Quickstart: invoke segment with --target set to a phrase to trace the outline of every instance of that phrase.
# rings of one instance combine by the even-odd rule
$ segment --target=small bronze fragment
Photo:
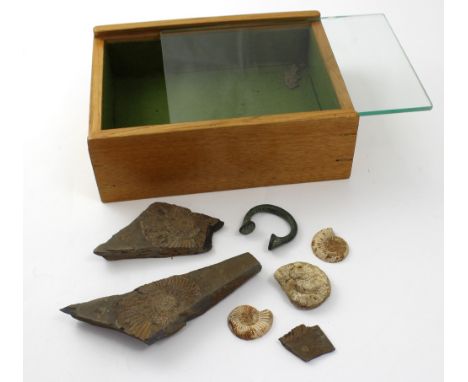
[[[99,298],[88,302],[70,305],[62,309],[62,311],[81,321],[122,332],[146,343],[151,344],[158,340],[171,335],[185,326],[187,321],[201,315],[261,270],[261,264],[248,252],[219,263],[184,274],[163,279],[141,286],[130,293]]]
[[[290,225],[291,229],[290,233],[283,237],[279,237],[274,234],[271,235],[268,247],[269,251],[270,250],[274,249],[293,240],[297,233],[297,224],[294,218],[285,210],[279,207],[273,205],[267,204],[264,204],[253,207],[247,213],[244,218],[241,226],[239,230],[242,234],[246,235],[252,233],[255,229],[255,223],[250,219],[257,213],[270,213],[282,218]]]
[[[285,348],[304,361],[307,362],[326,353],[333,352],[335,349],[333,345],[318,325],[310,327],[308,327],[302,324],[296,327],[279,339],[281,343]]]
[[[152,204],[131,223],[110,238],[107,242],[100,245],[94,250],[95,254],[102,256],[108,260],[156,257],[169,257],[202,253],[210,250],[212,246],[212,239],[213,233],[220,229],[224,223],[219,219],[193,212],[186,208],[171,204],[157,202]]]

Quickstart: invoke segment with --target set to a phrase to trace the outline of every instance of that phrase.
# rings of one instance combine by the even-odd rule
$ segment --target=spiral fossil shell
[[[145,215],[158,217],[151,219],[141,219],[140,224],[143,234],[153,245],[170,248],[176,248],[180,247],[187,248],[196,248],[200,237],[204,234],[202,230],[197,224],[197,220],[189,209],[183,208],[176,208],[169,210],[163,205],[144,212]]]
[[[319,258],[324,261],[331,263],[339,262],[343,260],[347,255],[349,250],[348,245],[346,241],[340,237],[336,236],[332,228],[325,228],[316,233],[313,238],[311,246],[314,254]]]
[[[249,340],[259,338],[268,332],[272,325],[273,319],[273,315],[271,311],[267,309],[260,311],[253,307],[248,305],[241,305],[232,310],[228,317],[228,324],[233,334],[242,339]]]
[[[119,303],[119,311],[116,322],[119,328],[127,333],[145,341],[149,338],[151,334],[161,329],[167,324],[170,317],[177,311],[186,305],[192,303],[200,294],[200,290],[197,284],[187,278],[180,276],[173,276],[143,286],[137,289],[139,293],[130,294],[122,299]]]
[[[311,309],[316,307],[323,303],[329,296],[331,292],[331,288],[329,280],[326,274],[318,267],[305,262],[295,262],[283,266],[277,269],[274,276],[293,304],[301,308]]]

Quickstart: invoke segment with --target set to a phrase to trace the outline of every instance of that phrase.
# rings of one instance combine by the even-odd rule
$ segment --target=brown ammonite
[[[172,317],[177,315],[181,309],[190,304],[197,299],[201,292],[199,286],[191,280],[182,276],[174,276],[142,286],[136,290],[139,293],[131,293],[121,299],[118,304],[118,310],[116,324],[121,330],[128,334],[145,341],[164,327],[170,319]]]
[[[233,334],[242,339],[246,340],[250,340],[258,338],[262,336],[268,332],[272,325],[273,319],[273,315],[271,311],[267,309],[260,311],[249,305],[241,305],[231,311],[228,317],[228,325]]]
[[[342,261],[348,254],[349,250],[348,244],[345,240],[338,236],[336,236],[332,228],[325,228],[316,233],[313,238],[311,244],[313,253],[322,260],[330,263],[334,263]]]

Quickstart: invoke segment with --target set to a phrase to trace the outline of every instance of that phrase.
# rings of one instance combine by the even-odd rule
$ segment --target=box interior
[[[179,122],[322,110],[339,109],[339,103],[310,27],[303,26],[264,28],[238,28],[226,31],[184,31],[161,33],[161,40],[118,42],[105,42],[102,111],[102,129],[163,124]],[[293,89],[286,84],[288,73],[295,70],[293,65],[299,69],[300,77]]]
[[[104,54],[103,96],[102,105],[102,128],[107,129],[133,126],[169,123],[169,118],[163,66],[161,44],[159,40],[149,41],[130,42],[120,43],[106,43]]]

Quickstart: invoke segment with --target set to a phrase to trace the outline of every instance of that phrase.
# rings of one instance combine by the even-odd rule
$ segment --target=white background
[[[393,1],[355,1],[183,2],[104,2],[71,7],[65,3],[31,5],[26,11],[30,38],[16,48],[30,60],[20,60],[17,68],[31,81],[26,118],[34,114],[35,125],[28,127],[25,150],[24,257],[24,376],[27,381],[74,381],[187,380],[202,381],[236,380],[257,381],[296,378],[325,381],[351,380],[368,381],[442,381],[443,323],[443,252],[442,243],[443,151],[442,2]],[[154,199],[103,205],[99,200],[86,147],[92,40],[92,27],[99,24],[201,16],[296,10],[319,9],[323,16],[383,12],[387,16],[435,105],[431,112],[361,118],[352,177],[348,180],[194,195],[160,199],[221,218],[226,226],[214,236],[214,249],[205,255],[167,259],[132,260],[110,263],[92,254],[93,248],[138,215]],[[176,335],[149,347],[119,333],[80,323],[58,311],[65,305],[106,295],[126,292],[144,283],[214,263],[246,251],[253,253],[263,265],[261,273],[202,316],[194,320]],[[312,311],[300,311],[291,305],[271,275],[277,267],[297,259],[319,265],[332,280],[332,295],[324,305]],[[277,339],[299,323],[319,324],[338,350],[305,364],[283,348]],[[295,216],[301,229],[295,241],[273,252],[265,250],[270,233],[285,234],[288,228],[277,217],[257,216],[257,230],[246,238],[236,232],[243,216],[249,208],[262,202],[283,206]],[[264,338],[251,342],[240,341],[229,332],[225,319],[231,308],[245,303],[272,310],[275,316],[273,328]],[[339,264],[325,264],[312,255],[309,242],[316,231],[330,225],[351,244],[349,259]]]

